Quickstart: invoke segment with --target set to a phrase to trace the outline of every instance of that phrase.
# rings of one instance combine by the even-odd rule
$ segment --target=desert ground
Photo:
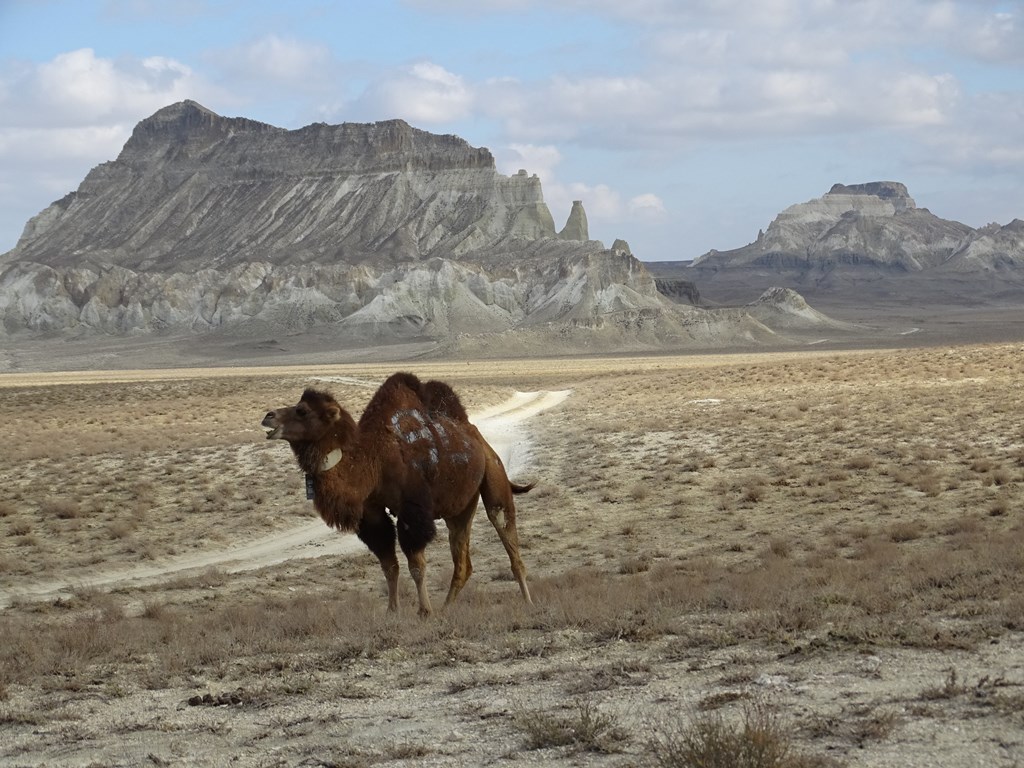
[[[0,663],[0,765],[390,766],[539,765],[650,766],[1021,766],[1024,761],[1024,342],[890,349],[518,360],[9,374],[0,377]],[[473,577],[455,605],[421,620],[403,562],[401,610],[387,614],[383,577],[374,557],[351,536],[331,532],[316,518],[287,445],[266,439],[258,422],[268,409],[293,403],[306,385],[327,388],[357,416],[380,381],[397,368],[449,382],[502,452],[513,480],[537,484],[517,500],[519,527],[535,605],[522,601],[495,532],[481,513],[473,531]],[[439,607],[452,569],[442,529],[428,551],[430,592]]]

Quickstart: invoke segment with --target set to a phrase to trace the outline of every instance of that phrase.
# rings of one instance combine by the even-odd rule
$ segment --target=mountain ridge
[[[807,312],[765,313],[757,308],[717,312],[694,308],[681,288],[673,301],[660,293],[655,279],[620,238],[610,249],[590,238],[583,202],[576,200],[562,230],[556,230],[537,175],[497,173],[492,153],[455,136],[431,134],[397,120],[369,123],[315,124],[291,131],[245,118],[225,118],[191,100],[165,107],[139,123],[117,158],[91,170],[77,189],[30,219],[15,249],[0,257],[0,333],[82,339],[90,335],[270,338],[316,332],[340,349],[382,344],[432,344],[439,354],[493,354],[496,338],[506,348],[596,351],[793,343],[792,334],[822,323]]]

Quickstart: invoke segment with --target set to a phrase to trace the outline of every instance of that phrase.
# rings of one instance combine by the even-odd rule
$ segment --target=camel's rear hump
[[[443,382],[432,380],[423,385],[421,395],[428,412],[432,415],[444,415],[457,421],[468,422],[468,415],[458,396],[450,386]]]

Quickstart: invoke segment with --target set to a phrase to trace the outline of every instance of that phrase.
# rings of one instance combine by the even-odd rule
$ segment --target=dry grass
[[[539,486],[520,501],[520,528],[537,606],[520,604],[497,539],[484,523],[475,527],[474,576],[455,609],[424,623],[414,618],[408,579],[403,577],[405,608],[397,618],[384,616],[380,570],[369,555],[287,564],[246,576],[213,572],[110,593],[86,589],[54,602],[16,604],[0,616],[0,726],[13,736],[0,758],[44,762],[101,726],[87,726],[89,701],[124,702],[127,710],[106,732],[142,731],[159,740],[155,719],[171,705],[175,728],[190,739],[277,744],[296,761],[367,765],[387,760],[473,762],[478,749],[492,762],[525,745],[550,761],[583,752],[598,764],[716,765],[758,744],[778,750],[751,765],[827,765],[820,754],[864,760],[906,736],[908,716],[940,731],[943,718],[967,716],[987,745],[1001,729],[1018,727],[1022,680],[983,668],[994,646],[1016,648],[1024,631],[1024,530],[1022,522],[1024,347],[1004,345],[864,353],[664,358],[414,369],[451,380],[472,409],[502,400],[513,389],[574,389],[565,405],[533,418],[533,479]],[[256,427],[266,408],[293,400],[309,378],[249,374],[232,378],[8,388],[0,400],[0,417],[18,439],[0,447],[0,588],[48,576],[72,579],[95,570],[241,542],[311,519],[291,457]],[[474,736],[443,742],[418,730],[380,741],[383,706]],[[700,714],[671,721],[671,740],[650,743],[643,726],[667,706]],[[906,680],[877,659],[907,659],[907,669],[962,667],[960,677]],[[430,590],[442,593],[449,573],[444,545],[431,547]],[[373,389],[334,381],[327,385],[358,413]],[[33,755],[32,729],[56,724],[67,732],[49,737],[54,751]],[[326,722],[334,723],[332,749],[313,737]],[[774,695],[771,709],[753,709],[766,690]],[[843,685],[854,691],[839,699],[826,694]],[[100,749],[96,762],[117,761]]]

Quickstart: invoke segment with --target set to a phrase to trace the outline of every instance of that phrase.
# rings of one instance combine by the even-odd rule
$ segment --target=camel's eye
[[[303,418],[307,416],[309,412],[308,408],[304,406],[298,406],[296,409],[296,415]]]

